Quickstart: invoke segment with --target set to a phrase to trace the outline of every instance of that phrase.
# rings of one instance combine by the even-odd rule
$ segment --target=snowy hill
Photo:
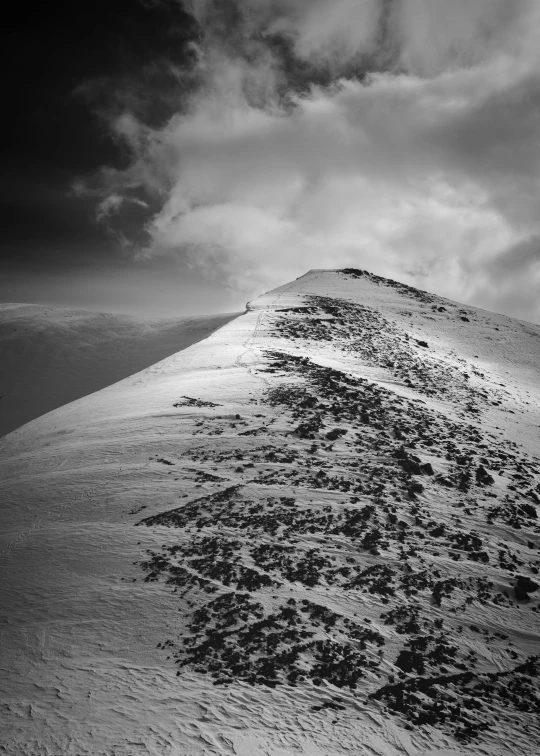
[[[539,741],[540,455],[540,327],[455,303],[361,271],[314,271],[253,301],[248,311],[202,341],[122,381],[43,416],[0,440],[0,499],[2,503],[1,585],[0,744],[9,755],[62,754],[184,756],[188,754],[450,756],[461,754],[537,754]]]
[[[140,320],[127,316],[38,305],[18,304],[0,304],[0,435],[4,435],[27,422],[58,407],[120,380],[204,338],[230,320],[234,314],[182,318],[175,320]]]

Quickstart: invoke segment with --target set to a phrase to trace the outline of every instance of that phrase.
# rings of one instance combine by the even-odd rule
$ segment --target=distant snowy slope
[[[248,311],[202,341],[108,387],[38,418],[0,440],[0,746],[11,756],[201,756],[211,754],[254,756],[463,756],[537,756],[540,739],[540,442],[540,328],[428,294],[360,271],[314,271],[251,302]]]
[[[0,435],[4,435],[25,423],[60,406],[118,381],[204,338],[237,315],[228,314],[181,318],[174,320],[139,320],[129,316],[28,304],[0,304]]]

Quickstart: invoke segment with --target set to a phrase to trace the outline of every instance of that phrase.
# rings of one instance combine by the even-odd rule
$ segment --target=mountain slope
[[[138,320],[129,316],[28,304],[0,304],[0,435],[4,435],[25,423],[56,408],[118,381],[204,338],[233,318],[236,314],[215,315],[167,320]]]
[[[125,380],[35,420],[0,441],[2,520],[2,659],[0,728],[9,754],[331,754],[535,754],[539,735],[538,630],[540,464],[538,434],[540,419],[538,327],[456,303],[359,271],[315,271],[256,300],[247,312],[197,344]]]

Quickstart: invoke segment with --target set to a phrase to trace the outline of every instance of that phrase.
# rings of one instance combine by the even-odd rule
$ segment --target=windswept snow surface
[[[0,440],[0,495],[2,500],[0,738],[4,752],[11,755],[178,756],[213,754],[268,756],[349,754],[375,756],[537,755],[540,741],[538,663],[539,645],[540,327],[439,298],[360,271],[315,271],[252,302],[249,311],[190,348],[116,384],[37,419]]]
[[[174,320],[152,319],[140,320],[123,315],[19,303],[0,305],[0,436],[58,407],[101,389],[199,341],[238,315],[237,313],[182,318]]]

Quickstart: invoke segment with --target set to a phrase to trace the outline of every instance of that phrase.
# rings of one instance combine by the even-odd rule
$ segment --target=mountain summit
[[[367,754],[381,756],[454,756],[461,754],[537,754],[540,740],[539,631],[540,563],[540,327],[441,298],[358,269],[316,270],[249,303],[247,312],[196,344],[120,382],[38,418],[0,440],[2,658],[0,744],[9,755],[176,756],[219,754],[262,756]]]

